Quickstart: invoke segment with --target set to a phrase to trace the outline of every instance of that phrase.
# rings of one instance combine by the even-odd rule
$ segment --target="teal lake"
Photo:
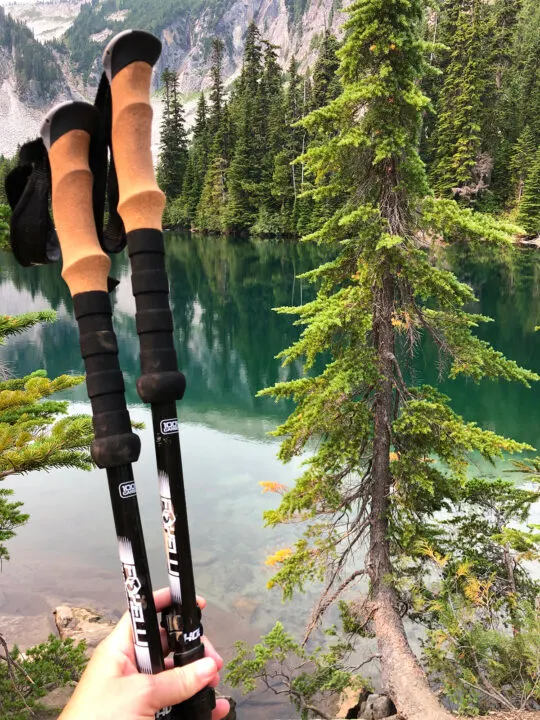
[[[257,390],[301,373],[300,365],[282,369],[275,355],[298,336],[289,316],[274,314],[273,306],[300,304],[313,297],[313,289],[297,275],[318,265],[325,256],[318,247],[291,242],[235,240],[170,233],[167,239],[167,260],[179,363],[188,380],[186,393],[178,411],[197,588],[209,601],[206,630],[227,659],[237,638],[251,641],[281,618],[291,631],[301,632],[316,589],[284,606],[278,591],[265,590],[271,571],[264,558],[293,541],[297,528],[263,529],[262,512],[277,505],[277,496],[262,493],[260,482],[273,481],[290,485],[299,473],[300,461],[284,467],[276,457],[279,442],[267,434],[289,414],[290,406],[255,397]],[[9,544],[11,559],[0,572],[0,614],[38,615],[61,603],[88,605],[120,613],[125,606],[116,543],[104,471],[61,471],[10,478],[7,482],[32,518]],[[521,365],[540,371],[540,283],[540,252],[514,251],[504,256],[451,247],[439,261],[472,286],[479,301],[472,309],[495,319],[479,327],[478,334]],[[13,338],[0,349],[0,365],[17,377],[43,367],[50,377],[83,371],[70,297],[57,266],[20,269],[10,254],[0,253],[0,313],[11,314],[53,307],[59,319]],[[540,448],[540,383],[531,389],[505,383],[454,381],[439,382],[439,361],[435,348],[422,343],[409,371],[417,381],[438,384],[453,400],[452,407],[469,421]],[[166,584],[166,576],[149,409],[140,403],[134,386],[138,373],[138,349],[127,257],[114,257],[111,274],[121,281],[113,296],[114,318],[132,417],[148,426],[141,433],[143,449],[135,473],[154,587]],[[251,718],[277,717],[278,706],[262,708],[261,699],[243,702]],[[68,394],[74,412],[90,411],[83,384]],[[493,468],[480,468],[492,474],[508,471],[508,460]]]

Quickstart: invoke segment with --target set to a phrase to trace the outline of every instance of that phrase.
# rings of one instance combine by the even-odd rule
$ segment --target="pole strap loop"
[[[42,139],[38,138],[24,144],[19,151],[18,165],[7,175],[5,182],[6,195],[12,212],[10,220],[10,244],[16,260],[23,266],[54,263],[60,259],[60,248],[50,211],[52,191],[51,174],[48,153]],[[92,200],[95,224],[100,244],[104,252],[111,254],[121,252],[126,247],[126,235],[123,222],[118,212],[119,187],[112,151],[112,101],[110,83],[104,72],[100,81],[94,104],[99,113],[98,130],[92,134],[89,155],[89,165],[94,177]],[[105,208],[107,204],[108,216],[105,224]]]

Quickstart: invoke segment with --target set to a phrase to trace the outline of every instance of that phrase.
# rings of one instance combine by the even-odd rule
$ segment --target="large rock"
[[[109,635],[116,623],[99,615],[94,611],[84,608],[74,608],[67,606],[59,606],[53,612],[57,629],[61,639],[71,638],[77,642],[84,640],[87,646],[89,656],[100,642]]]
[[[382,720],[396,715],[396,709],[392,701],[388,696],[384,695],[370,694],[366,701],[361,704],[359,718],[363,718],[365,720]]]
[[[337,717],[342,718],[358,718],[361,706],[366,701],[369,696],[369,692],[366,690],[361,690],[350,687],[344,690],[340,697],[338,706]]]
[[[61,711],[65,706],[69,700],[74,690],[74,684],[62,687],[56,688],[39,700],[40,704],[49,710]]]

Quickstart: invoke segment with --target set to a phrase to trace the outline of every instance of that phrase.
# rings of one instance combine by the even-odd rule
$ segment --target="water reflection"
[[[298,335],[289,318],[272,313],[271,307],[301,303],[313,296],[313,290],[296,276],[320,263],[322,257],[318,248],[294,243],[254,242],[180,235],[167,237],[167,260],[180,366],[187,376],[188,388],[180,407],[182,448],[197,587],[211,602],[206,624],[220,650],[230,657],[235,639],[254,640],[280,617],[299,632],[312,597],[300,598],[294,606],[282,606],[278,592],[269,593],[264,589],[271,571],[264,566],[264,557],[294,540],[294,529],[263,530],[262,511],[275,505],[275,498],[261,495],[260,482],[268,479],[289,485],[299,471],[298,464],[284,468],[276,459],[277,444],[265,434],[287,415],[287,407],[254,397],[258,390],[301,369],[293,366],[284,373],[274,356]],[[32,521],[10,543],[11,559],[0,576],[0,613],[31,613],[28,608],[61,602],[90,604],[120,611],[124,606],[109,502],[103,472],[62,471],[48,474],[34,473],[13,482],[17,499],[23,501]],[[0,255],[0,312],[11,314],[52,307],[59,313],[56,323],[35,328],[0,348],[0,361],[18,376],[43,367],[51,377],[67,372],[83,372],[76,327],[66,286],[59,276],[60,267],[20,269],[9,254]],[[115,326],[133,416],[148,425],[142,436],[143,450],[135,472],[147,547],[155,587],[166,582],[155,478],[155,464],[148,409],[141,407],[134,385],[139,372],[138,347],[127,259],[123,256],[114,258],[112,274],[121,281],[113,296]],[[84,387],[68,394],[75,411],[88,411]],[[270,717],[268,709],[258,711],[261,719]],[[289,715],[272,708],[272,717]],[[250,717],[257,718],[257,708],[249,707]]]
[[[271,531],[262,529],[262,511],[275,505],[273,497],[261,496],[258,481],[273,480],[289,485],[298,473],[298,465],[283,467],[276,459],[277,444],[265,434],[287,415],[289,406],[254,397],[261,388],[300,372],[296,365],[283,370],[274,356],[298,336],[289,316],[273,314],[272,307],[302,303],[313,297],[313,288],[296,277],[325,259],[322,250],[311,244],[248,241],[177,234],[167,238],[167,260],[179,363],[187,377],[188,389],[180,407],[183,452],[197,583],[215,609],[213,635],[224,648],[246,633],[246,624],[266,631],[276,618],[288,618],[289,626],[300,631],[311,597],[298,598],[291,606],[282,606],[278,593],[264,590],[269,571],[264,566],[265,555],[292,542],[294,530],[287,527]],[[121,609],[123,602],[110,510],[103,474],[65,471],[46,475],[35,472],[12,483],[33,519],[10,544],[12,558],[1,575],[0,610],[15,606],[13,597],[46,598],[50,606],[65,600]],[[540,371],[540,335],[533,329],[540,324],[540,254],[535,251],[496,253],[478,248],[451,247],[438,259],[472,286],[480,302],[470,309],[496,319],[480,327],[477,334],[520,364]],[[83,370],[69,294],[56,266],[20,269],[8,253],[0,255],[0,312],[12,314],[51,307],[58,311],[58,322],[32,329],[0,348],[0,362],[18,376],[43,367],[51,376]],[[460,379],[439,385],[452,399],[452,407],[467,419],[540,448],[540,383],[530,391],[515,384],[484,382],[477,384]],[[115,323],[130,405],[135,406],[134,416],[150,425],[148,411],[141,406],[134,387],[138,371],[138,346],[127,260],[124,255],[113,258],[112,274],[121,281],[113,296]],[[155,586],[166,580],[159,524],[152,439],[147,428],[143,433],[143,451],[135,472]],[[437,350],[426,342],[419,349],[413,368],[419,382],[439,383]],[[87,403],[83,386],[68,398]]]
[[[534,330],[540,323],[540,252],[533,250],[502,250],[475,245],[450,247],[445,251],[443,263],[461,279],[472,287],[478,300],[469,310],[493,318],[493,322],[481,323],[476,331],[477,335],[520,365],[540,373],[540,333]],[[426,342],[416,363],[419,380],[436,384],[451,397],[453,408],[468,420],[477,422],[483,427],[530,444],[540,450],[540,383],[533,384],[532,390],[516,383],[484,381],[477,383],[459,378],[438,383],[438,359],[436,349]]]
[[[277,353],[298,335],[289,318],[272,312],[272,307],[302,303],[313,296],[313,289],[296,275],[318,265],[323,255],[316,246],[295,243],[248,241],[239,242],[226,238],[204,238],[183,234],[169,236],[167,243],[167,266],[171,287],[170,295],[176,330],[175,338],[180,366],[187,377],[188,385],[182,408],[187,417],[200,417],[201,413],[216,419],[216,413],[224,413],[237,425],[239,419],[251,417],[259,427],[258,436],[263,437],[266,426],[260,422],[261,416],[278,420],[288,413],[287,405],[254,397],[259,389],[301,371],[293,365],[284,371],[275,359]],[[5,313],[16,313],[49,306],[57,310],[60,319],[52,325],[36,328],[31,335],[14,339],[2,352],[3,360],[23,374],[41,366],[52,376],[67,372],[82,372],[76,329],[67,288],[60,278],[58,266],[25,269],[18,267],[7,253],[3,258],[0,280],[0,306]],[[121,281],[113,296],[115,330],[119,338],[122,368],[126,374],[128,402],[139,403],[134,383],[138,373],[138,341],[135,329],[134,306],[128,274],[127,258],[123,255],[114,258],[112,274]],[[83,401],[85,392],[81,390],[78,396]]]

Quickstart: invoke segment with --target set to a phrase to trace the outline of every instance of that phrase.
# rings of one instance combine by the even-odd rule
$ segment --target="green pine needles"
[[[279,457],[286,462],[308,450],[304,471],[276,509],[265,513],[267,525],[300,522],[304,532],[293,548],[282,549],[269,560],[279,568],[268,585],[281,587],[286,598],[313,580],[323,583],[321,596],[308,626],[306,638],[317,627],[328,607],[344,596],[348,626],[377,637],[385,688],[406,720],[449,718],[449,713],[440,705],[408,643],[403,624],[404,615],[444,629],[444,607],[457,592],[461,603],[474,609],[484,596],[468,593],[466,582],[453,582],[461,562],[466,562],[468,578],[481,586],[494,571],[508,577],[510,558],[515,570],[520,542],[509,539],[509,525],[516,516],[516,501],[524,509],[532,498],[512,500],[512,486],[469,480],[469,462],[474,455],[490,463],[528,447],[465,421],[451,409],[450,399],[433,387],[407,383],[407,372],[420,342],[434,344],[450,377],[464,376],[475,382],[505,380],[529,385],[539,379],[476,337],[475,328],[489,319],[467,311],[475,295],[451,273],[436,267],[423,245],[439,239],[511,245],[516,227],[432,197],[418,147],[422,117],[430,105],[419,84],[427,70],[426,45],[422,38],[424,4],[422,0],[357,0],[347,7],[346,38],[338,54],[342,93],[300,122],[315,142],[301,158],[313,187],[308,196],[334,210],[318,229],[303,240],[333,247],[336,258],[303,276],[319,288],[316,299],[300,307],[277,310],[294,316],[303,329],[299,340],[279,355],[285,365],[300,362],[313,374],[263,390],[262,395],[295,399],[296,409],[273,434],[283,438]],[[491,493],[496,507],[514,507],[500,527],[501,539],[492,541],[489,568],[481,548],[467,553],[466,524]],[[496,630],[512,624],[518,633],[525,625],[526,609],[516,610],[518,584],[527,582],[517,571],[497,586]],[[440,522],[441,513],[454,513],[464,507],[458,537]],[[438,592],[432,578],[447,556],[444,580]],[[315,360],[331,356],[321,373],[315,373]],[[487,699],[481,688],[476,693],[476,709]],[[528,603],[539,591],[529,583]],[[485,668],[475,667],[477,686]],[[475,613],[482,627],[482,612]]]
[[[51,470],[59,468],[91,469],[89,446],[93,436],[91,419],[87,416],[67,415],[69,402],[50,399],[53,394],[69,389],[83,382],[84,377],[63,375],[53,380],[47,378],[45,371],[39,370],[23,378],[11,379],[6,377],[0,381],[0,482],[13,475],[39,470]],[[0,559],[10,559],[4,543],[14,535],[17,528],[29,519],[21,510],[22,503],[12,501],[13,490],[1,487],[0,492]],[[55,315],[51,310],[15,316],[0,316],[0,342],[37,324],[54,320]]]
[[[533,156],[529,171],[526,178],[519,208],[518,220],[530,234],[540,235],[540,146]]]
[[[56,688],[75,684],[80,678],[87,662],[85,651],[86,647],[84,642],[76,644],[72,639],[61,640],[51,634],[46,642],[28,649],[24,654],[16,647],[8,652],[0,636],[0,711],[1,717],[13,720],[26,720],[35,716],[43,717],[42,712],[49,718],[49,713],[40,702],[42,698]]]
[[[157,170],[157,179],[161,188],[165,193],[167,197],[177,197],[181,192],[187,164],[187,142],[185,126],[184,113],[177,88],[177,75],[167,68],[162,74],[161,78],[164,85],[165,101],[164,112],[161,127],[161,136],[159,162]]]

